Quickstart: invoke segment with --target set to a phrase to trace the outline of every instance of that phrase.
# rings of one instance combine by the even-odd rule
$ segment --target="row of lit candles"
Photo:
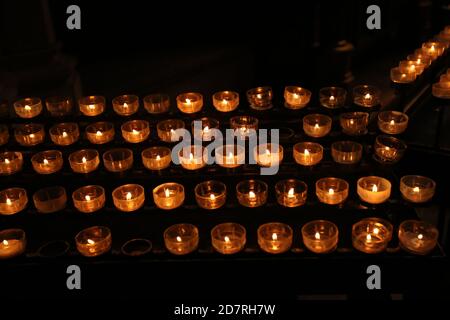
[[[429,201],[435,193],[435,183],[432,179],[422,176],[408,175],[401,178],[400,185],[400,192],[406,200],[416,203],[423,203]],[[391,189],[391,182],[384,178],[376,176],[367,176],[357,180],[357,193],[361,200],[370,204],[380,204],[390,199]],[[227,189],[224,183],[214,180],[210,180],[195,185],[195,199],[200,208],[211,210],[220,208],[225,205],[227,197]],[[276,198],[279,204],[286,207],[296,207],[304,205],[307,199],[308,187],[305,182],[295,179],[280,180],[275,186]],[[347,199],[349,192],[349,184],[343,179],[332,177],[318,179],[315,185],[317,198],[323,203],[331,205],[337,205],[342,203]],[[126,212],[135,211],[143,207],[145,200],[145,188],[138,184],[126,184],[116,188],[112,193],[113,203],[118,210]],[[236,194],[238,202],[245,207],[260,207],[266,203],[268,196],[268,186],[264,181],[251,179],[239,182],[236,187]],[[88,185],[75,190],[72,195],[74,207],[79,211],[85,213],[91,213],[102,209],[105,204],[105,189],[97,185]],[[67,197],[65,189],[60,186],[42,188],[33,194],[34,205],[39,213],[50,213],[60,211],[66,207]],[[152,193],[154,202],[157,207],[164,210],[170,210],[178,208],[185,202],[185,190],[183,185],[173,182],[169,182],[160,185],[153,189]],[[14,187],[0,191],[0,215],[13,215],[25,209],[28,203],[28,198],[26,189]]]
[[[450,28],[446,27],[436,38],[437,39],[423,43],[421,48],[415,50],[413,54],[408,55],[406,60],[401,61],[398,66],[391,69],[390,74],[391,80],[396,83],[410,83],[416,80],[416,78],[420,75],[438,58],[450,47]],[[450,92],[450,83],[445,91]]]
[[[448,68],[446,73],[441,75],[438,82],[434,83],[432,86],[432,92],[433,96],[440,98],[446,99],[450,99],[450,68]]]
[[[387,247],[392,238],[393,230],[392,224],[384,219],[376,218],[366,218],[352,225],[352,244],[355,249],[362,252],[372,254],[383,252]],[[400,247],[409,252],[422,255],[430,253],[437,244],[438,231],[434,226],[418,220],[405,220],[399,225],[398,236]],[[315,220],[307,223],[300,229],[304,246],[310,251],[319,254],[324,254],[332,252],[337,249],[339,238],[339,231],[337,226],[332,222],[325,220]],[[272,254],[279,254],[289,251],[293,245],[293,230],[289,225],[278,222],[272,222],[261,225],[257,230],[257,242],[262,251]],[[211,230],[211,245],[217,252],[227,255],[236,254],[245,248],[247,240],[247,233],[245,227],[237,223],[228,222],[217,225]],[[199,243],[199,230],[195,225],[184,223],[171,226],[165,230],[163,236],[166,249],[174,255],[186,255],[197,250]],[[93,226],[80,231],[75,237],[76,247],[80,254],[87,257],[95,257],[107,253],[112,247],[112,237],[110,229],[104,226]],[[26,248],[26,235],[22,229],[7,229],[0,232],[0,259],[12,258],[23,254]],[[151,251],[151,242],[146,239],[134,239],[127,242],[122,248],[122,252],[126,254],[136,256],[145,254]],[[137,242],[141,248],[129,251],[125,249],[133,242]]]

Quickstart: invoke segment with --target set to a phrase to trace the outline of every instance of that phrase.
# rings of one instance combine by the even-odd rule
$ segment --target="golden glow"
[[[334,195],[334,189],[333,188],[329,188],[328,194],[329,193],[330,195]]]
[[[91,199],[90,195],[86,195],[85,198],[86,201],[90,201]]]
[[[256,198],[256,196],[254,192],[252,191],[250,191],[249,194],[249,198]]]
[[[169,189],[165,189],[164,191],[165,195],[166,198],[170,197],[170,190]]]

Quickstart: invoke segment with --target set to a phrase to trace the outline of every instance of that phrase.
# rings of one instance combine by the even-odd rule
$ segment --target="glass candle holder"
[[[388,200],[390,196],[391,190],[391,185],[390,181],[384,178],[376,176],[368,176],[360,178],[357,182],[357,193],[361,200],[368,203],[373,204],[379,204],[384,202]]]
[[[216,109],[217,110],[221,112],[229,112],[233,111],[238,108],[239,102],[239,95],[237,92],[229,91],[222,91],[214,93],[212,100],[213,100],[213,104]]]
[[[25,232],[21,229],[8,229],[0,231],[0,260],[10,259],[21,255],[25,252],[26,246],[26,236]]]
[[[194,92],[190,92],[188,93],[184,93],[177,96],[176,100],[178,109],[183,113],[190,114],[200,112],[203,106],[203,96],[199,93]]]
[[[352,239],[353,247],[359,251],[366,253],[372,254],[379,253],[385,250],[388,244],[392,237],[392,232],[393,228],[392,224],[387,221],[383,219],[377,218],[366,218],[354,224],[352,228]]]
[[[283,147],[280,145],[272,143],[268,143],[264,144],[257,145],[254,149],[254,156],[258,165],[264,167],[279,166],[283,159]]]
[[[62,153],[57,150],[47,150],[34,154],[31,159],[32,164],[33,168],[37,173],[42,174],[51,174],[61,170],[63,164],[63,160]]]
[[[126,184],[114,189],[112,194],[114,206],[119,210],[125,212],[130,212],[135,211],[139,209],[144,205],[145,199],[145,193],[144,189],[141,185],[135,184]]]
[[[23,157],[21,152],[11,152],[7,151],[5,152],[1,152],[0,155],[0,175],[11,175],[18,172],[22,169],[23,163]]]
[[[406,150],[407,146],[404,142],[394,137],[383,135],[381,135],[376,138],[374,146],[374,159],[381,163],[386,163],[390,164],[398,162],[403,156]]]
[[[127,241],[122,245],[121,249],[121,253],[126,256],[132,257],[136,257],[143,256],[151,252],[153,247],[152,243],[149,239],[145,239],[135,238],[137,239],[132,239]]]
[[[174,182],[165,183],[160,185],[153,189],[153,198],[156,206],[161,209],[166,210],[171,210],[180,207],[183,203],[185,199],[185,194],[183,185]]]
[[[213,129],[219,129],[219,121],[215,119],[206,117],[192,121],[191,125],[192,129],[192,132],[194,136],[194,139],[205,141],[209,141],[213,140]]]
[[[49,131],[52,142],[57,145],[63,146],[67,146],[72,144],[76,142],[79,138],[79,129],[77,123],[60,123],[51,127]]]
[[[292,244],[293,234],[293,229],[288,225],[283,223],[273,222],[264,224],[258,227],[257,233],[258,237],[258,244],[261,249],[266,252],[273,254],[277,254],[285,252],[289,250]]]
[[[334,161],[341,164],[355,164],[361,161],[362,156],[362,152],[363,148],[361,144],[353,141],[341,141],[332,143],[331,148],[331,153]]]
[[[0,146],[5,145],[9,140],[9,130],[7,126],[5,125],[0,125]]]
[[[423,63],[417,63],[417,61],[403,60],[404,61],[400,61],[399,66],[400,72],[405,73],[411,73],[415,72],[416,74],[416,76],[418,76],[423,73],[423,72],[426,67],[427,66]]]
[[[222,254],[233,254],[237,253],[242,250],[245,246],[246,242],[246,232],[245,228],[241,225],[236,223],[224,223],[215,226],[211,231],[211,240],[213,248],[218,252]]]
[[[318,163],[322,160],[323,156],[323,148],[320,144],[312,142],[301,142],[294,145],[293,150],[293,155],[296,162],[301,165],[306,166],[312,166]]]
[[[141,155],[143,164],[147,169],[152,170],[162,170],[170,166],[171,162],[171,152],[170,148],[157,146],[155,147],[151,147],[146,149],[142,151]]]
[[[450,99],[450,80],[446,81],[444,81],[440,80],[442,81],[437,82],[432,85],[432,93],[434,97],[445,99]]]
[[[130,143],[139,143],[145,141],[149,137],[150,131],[150,126],[148,122],[144,120],[131,120],[133,121],[128,121],[124,123],[121,127],[122,135],[125,140]]]
[[[400,69],[400,67],[395,67],[390,70],[390,77],[392,82],[404,84],[413,82],[416,78],[417,74],[415,70],[407,69]]]
[[[67,197],[66,192],[64,188],[60,186],[53,186],[51,187],[43,188],[34,193],[33,198],[34,204],[36,208],[39,213],[51,213],[59,211],[65,208],[67,201]]]
[[[307,223],[303,226],[301,230],[303,242],[306,248],[312,252],[322,254],[329,253],[335,250],[337,246],[338,242],[339,233],[338,228],[335,224],[329,221],[323,220],[315,220]]]
[[[90,213],[95,212],[103,208],[105,204],[106,199],[105,198],[105,191],[103,187],[96,185],[88,185],[77,189],[72,193],[72,198],[74,206],[77,210],[83,213]]]
[[[258,180],[246,180],[238,183],[236,187],[236,191],[238,202],[242,205],[246,207],[258,207],[263,205],[266,203],[268,194],[268,187],[266,183],[262,181]]]
[[[225,168],[235,168],[240,166],[245,163],[245,148],[239,145],[232,144],[234,145],[228,145],[218,146],[215,150],[215,160],[218,165]]]
[[[321,114],[308,114],[303,119],[303,129],[306,134],[311,137],[318,138],[326,136],[331,130],[332,122],[331,117]]]
[[[425,65],[425,68],[429,66],[431,63],[431,59],[427,56],[421,53],[415,53],[407,56],[407,61],[411,61],[417,64],[421,64]]]
[[[78,233],[75,238],[76,246],[79,253],[86,257],[94,257],[99,256],[108,252],[111,248],[112,242],[112,238],[110,229],[104,226],[94,226],[83,230]]]
[[[102,96],[86,96],[79,99],[79,108],[82,114],[86,116],[97,116],[103,113],[105,108],[106,103],[105,102],[105,98]]]
[[[182,223],[184,224],[176,224],[171,226],[164,231],[164,242],[167,249],[170,253],[177,255],[183,255],[188,254],[196,250],[198,246],[199,240],[199,233],[197,227],[191,224]]]
[[[324,87],[326,88],[321,88],[319,91],[319,100],[321,105],[326,108],[333,109],[342,107],[345,105],[347,93],[345,89],[344,88],[336,87]]]
[[[42,105],[41,99],[36,97],[29,97],[31,98],[26,98],[18,100],[19,101],[14,102],[14,109],[17,115],[21,118],[27,118],[25,119],[33,118],[37,116],[41,113],[43,108]]]
[[[213,209],[217,209],[221,207],[225,204],[226,198],[226,186],[223,182],[212,180],[210,180],[197,184],[195,188],[195,195],[196,201],[199,206],[204,209],[212,210]]]
[[[276,197],[279,204],[285,207],[297,207],[305,204],[307,198],[307,194],[308,188],[306,183],[302,181],[295,179],[286,179],[288,180],[283,180],[276,183],[275,187]]]
[[[111,172],[122,172],[131,169],[133,165],[133,154],[132,150],[124,148],[118,148],[107,151],[103,154],[103,163],[106,169]]]
[[[428,202],[433,197],[435,192],[436,184],[433,180],[429,178],[424,176],[414,175],[408,175],[402,177],[400,181],[400,191],[403,197],[407,200],[414,203],[421,203]]]
[[[349,184],[345,180],[338,178],[330,177],[326,177],[328,178],[323,178],[316,181],[316,194],[320,202],[331,205],[335,205],[343,203],[347,199],[349,191]]]
[[[147,111],[148,113],[153,114],[160,114],[168,112],[170,107],[170,98],[168,95],[164,94],[151,94],[144,97],[144,107]]]
[[[239,116],[231,117],[230,120],[230,128],[234,130],[238,130],[238,134],[242,137],[244,137],[256,134],[257,129],[258,131],[258,125],[259,121],[256,117],[249,116],[243,115],[245,116]]]
[[[102,122],[96,122],[91,124],[87,126],[85,130],[86,136],[90,143],[95,144],[104,144],[109,142],[113,140],[115,135],[114,125],[110,122],[100,121]]]
[[[376,106],[380,104],[380,98],[381,92],[377,87],[369,85],[360,85],[353,88],[353,100],[354,104],[358,105],[358,106],[370,108]]]
[[[445,50],[445,47],[440,42],[430,41],[431,42],[426,42],[422,44],[422,51],[427,55],[433,60],[437,58],[441,55],[442,55]]]
[[[191,145],[182,148],[179,152],[178,157],[179,155],[179,160],[182,167],[187,170],[197,170],[202,168],[206,166],[207,158],[206,160],[207,154],[203,152],[205,152],[205,148],[199,145]]]
[[[28,200],[27,194],[25,189],[19,188],[10,188],[0,191],[0,215],[12,215],[17,213],[21,211],[27,206]]]
[[[342,113],[340,117],[340,124],[342,128],[344,133],[348,135],[355,136],[363,135],[367,133],[367,129],[369,118],[369,114],[365,112],[349,112],[345,113]]]
[[[45,101],[46,107],[48,111],[51,115],[53,117],[57,117],[66,116],[70,114],[72,110],[73,105],[72,100],[70,97],[64,96],[54,96],[52,97],[48,97]]]
[[[383,111],[378,114],[378,128],[383,132],[387,134],[394,134],[392,135],[403,133],[406,129],[408,125],[409,117],[405,114],[401,112],[395,111]]]
[[[138,96],[134,95],[129,95],[125,94],[127,95],[122,95],[115,97],[112,101],[113,109],[116,113],[117,114],[121,116],[129,116],[134,114],[138,111],[139,105],[139,100]]]
[[[34,146],[39,144],[43,142],[45,137],[45,132],[43,124],[19,124],[15,129],[14,133],[16,141],[21,145],[26,147],[30,146]]]
[[[311,95],[312,95],[311,91],[308,90],[298,86],[286,86],[284,90],[285,108],[296,110],[304,108],[310,101]]]
[[[185,127],[184,121],[177,119],[167,119],[169,120],[164,120],[157,123],[157,133],[160,140],[164,142],[173,142],[178,141],[175,130],[180,129],[184,129]]]
[[[424,222],[416,220],[405,220],[400,224],[398,233],[398,237],[400,242],[400,246],[405,250],[409,252],[414,254],[425,255],[431,252],[435,247],[437,243],[439,233],[436,227]]]
[[[256,110],[267,110],[271,108],[272,108],[272,88],[268,87],[257,87],[249,90],[246,92],[248,102],[251,108],[255,109]]]
[[[98,167],[100,162],[99,155],[98,151],[94,149],[82,149],[74,152],[69,155],[69,161],[71,169],[76,173],[89,173],[96,170]]]

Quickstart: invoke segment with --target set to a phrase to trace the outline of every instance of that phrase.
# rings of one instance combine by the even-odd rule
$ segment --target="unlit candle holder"
[[[153,114],[159,114],[166,113],[169,111],[170,107],[170,99],[168,95],[164,94],[151,94],[144,97],[144,107],[147,111],[148,113]]]
[[[361,161],[362,156],[363,146],[359,143],[352,141],[340,141],[332,143],[331,148],[331,152],[333,160],[338,163],[343,164],[355,164]]]
[[[247,99],[250,106],[253,109],[261,111],[270,109],[273,107],[272,100],[273,95],[272,93],[272,89],[269,87],[257,87],[251,89],[246,92]]]
[[[72,111],[73,105],[72,99],[70,97],[64,96],[51,96],[53,97],[48,97],[45,101],[46,107],[48,111],[52,117],[58,117],[70,115]]]
[[[111,172],[122,172],[131,169],[133,165],[133,154],[132,150],[124,148],[117,148],[106,151],[103,155],[103,163],[106,169]]]
[[[41,189],[34,193],[33,198],[34,204],[38,212],[46,214],[48,213],[52,213],[60,211],[65,208],[67,200],[67,196],[66,192],[64,188],[60,186],[52,186]]]

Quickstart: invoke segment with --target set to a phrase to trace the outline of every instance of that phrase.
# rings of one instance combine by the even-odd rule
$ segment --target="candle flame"
[[[374,235],[375,234],[379,234],[379,228],[375,227],[373,230]]]
[[[367,234],[366,238],[369,242],[372,238],[370,234]]]
[[[395,121],[393,119],[390,121],[390,125],[395,125]]]
[[[412,72],[415,72],[416,70],[416,69],[415,65],[411,65],[409,69],[411,73]]]
[[[267,156],[270,156],[271,154],[270,150],[266,149],[265,153],[266,153]]]
[[[24,108],[26,111],[31,111],[31,107],[29,105],[25,105]]]
[[[157,162],[158,161],[162,158],[158,155],[156,157]]]
[[[413,192],[418,193],[420,190],[420,188],[416,186],[416,187],[413,188]]]
[[[260,99],[262,99],[262,95],[261,94],[257,94],[257,98]]]
[[[127,192],[126,196],[126,200],[131,200],[132,196],[132,193],[131,192]]]
[[[205,131],[203,132],[208,132],[209,131],[209,127],[207,126],[205,126],[203,130]]]
[[[228,243],[230,242],[230,238],[227,236],[225,236],[224,239],[225,242]]]
[[[164,191],[165,195],[165,197],[168,197],[166,198],[170,197],[170,190],[169,189],[165,189]]]
[[[215,200],[215,195],[214,194],[210,194],[210,200]]]
[[[11,199],[7,198],[6,199],[6,204],[9,206],[13,205],[12,204],[12,203]]]
[[[365,100],[369,100],[373,97],[369,94],[371,93],[367,93],[364,97]]]
[[[378,192],[378,188],[376,184],[375,183],[372,187],[372,192]]]
[[[222,104],[226,104],[225,105],[229,102],[225,99],[223,99],[222,102]]]
[[[278,237],[276,233],[273,233],[272,236],[272,240],[275,241],[279,238]]]
[[[95,105],[90,105],[87,107],[91,110],[94,110],[95,109]]]
[[[86,195],[85,198],[86,201],[90,201],[91,199],[90,195]]]
[[[32,132],[29,136],[30,138],[34,138],[35,136]]]
[[[401,76],[403,78],[407,77],[406,76],[406,74],[402,73]]]
[[[310,154],[309,150],[307,149],[304,150],[304,155],[307,156],[311,155]]]
[[[187,104],[191,104],[191,99],[186,98],[185,101]]]
[[[318,232],[315,233],[315,238],[316,240],[320,240],[321,236],[320,238],[320,233]]]
[[[176,237],[177,242],[182,242],[182,238],[179,236]]]
[[[293,197],[294,195],[294,190],[295,192],[294,188],[290,188],[288,192],[288,197]]]
[[[331,95],[329,99],[330,101],[334,101],[335,99],[334,95]]]
[[[390,149],[389,145],[388,147],[387,145],[385,148],[386,151],[389,151]]]
[[[418,58],[417,60],[417,64],[421,64],[421,58]]]
[[[353,125],[354,124],[354,120],[352,119],[350,119],[350,124]]]
[[[128,104],[126,102],[123,104],[123,108],[126,108],[124,109],[128,108]]]
[[[139,131],[135,129],[132,129],[132,134],[136,135],[139,134]]]
[[[3,244],[4,246],[8,246],[9,244],[9,242],[5,239],[4,241],[3,239]]]
[[[7,159],[4,160],[5,164],[9,164],[10,163],[9,159],[5,158]]]
[[[252,191],[250,191],[249,194],[249,198],[255,198],[256,196],[254,192]]]
[[[328,194],[329,193],[331,195],[335,194],[334,193],[334,189],[333,188],[329,188]]]
[[[67,137],[68,133],[67,135],[67,132],[64,131],[62,134],[63,137]]]
[[[232,152],[229,152],[228,158],[233,158],[233,156],[234,156]]]
[[[434,45],[432,45],[430,49],[431,52],[434,52],[436,50]]]
[[[82,159],[82,163],[85,164],[87,161],[86,157],[83,157]]]
[[[192,162],[194,159],[194,157],[192,153],[190,153],[189,158],[190,161]]]
[[[300,96],[296,93],[293,94],[293,99],[298,99],[299,97]]]
[[[319,129],[319,125],[317,122],[314,127],[314,129]]]
[[[96,134],[98,136],[102,136],[103,133],[101,131],[97,131]]]
[[[50,162],[46,159],[43,159],[43,163],[44,165],[48,165],[49,163]]]
[[[420,240],[424,239],[423,238],[423,234],[420,234],[416,237]]]
[[[95,241],[91,239],[87,239],[88,244],[92,245],[95,244]]]

